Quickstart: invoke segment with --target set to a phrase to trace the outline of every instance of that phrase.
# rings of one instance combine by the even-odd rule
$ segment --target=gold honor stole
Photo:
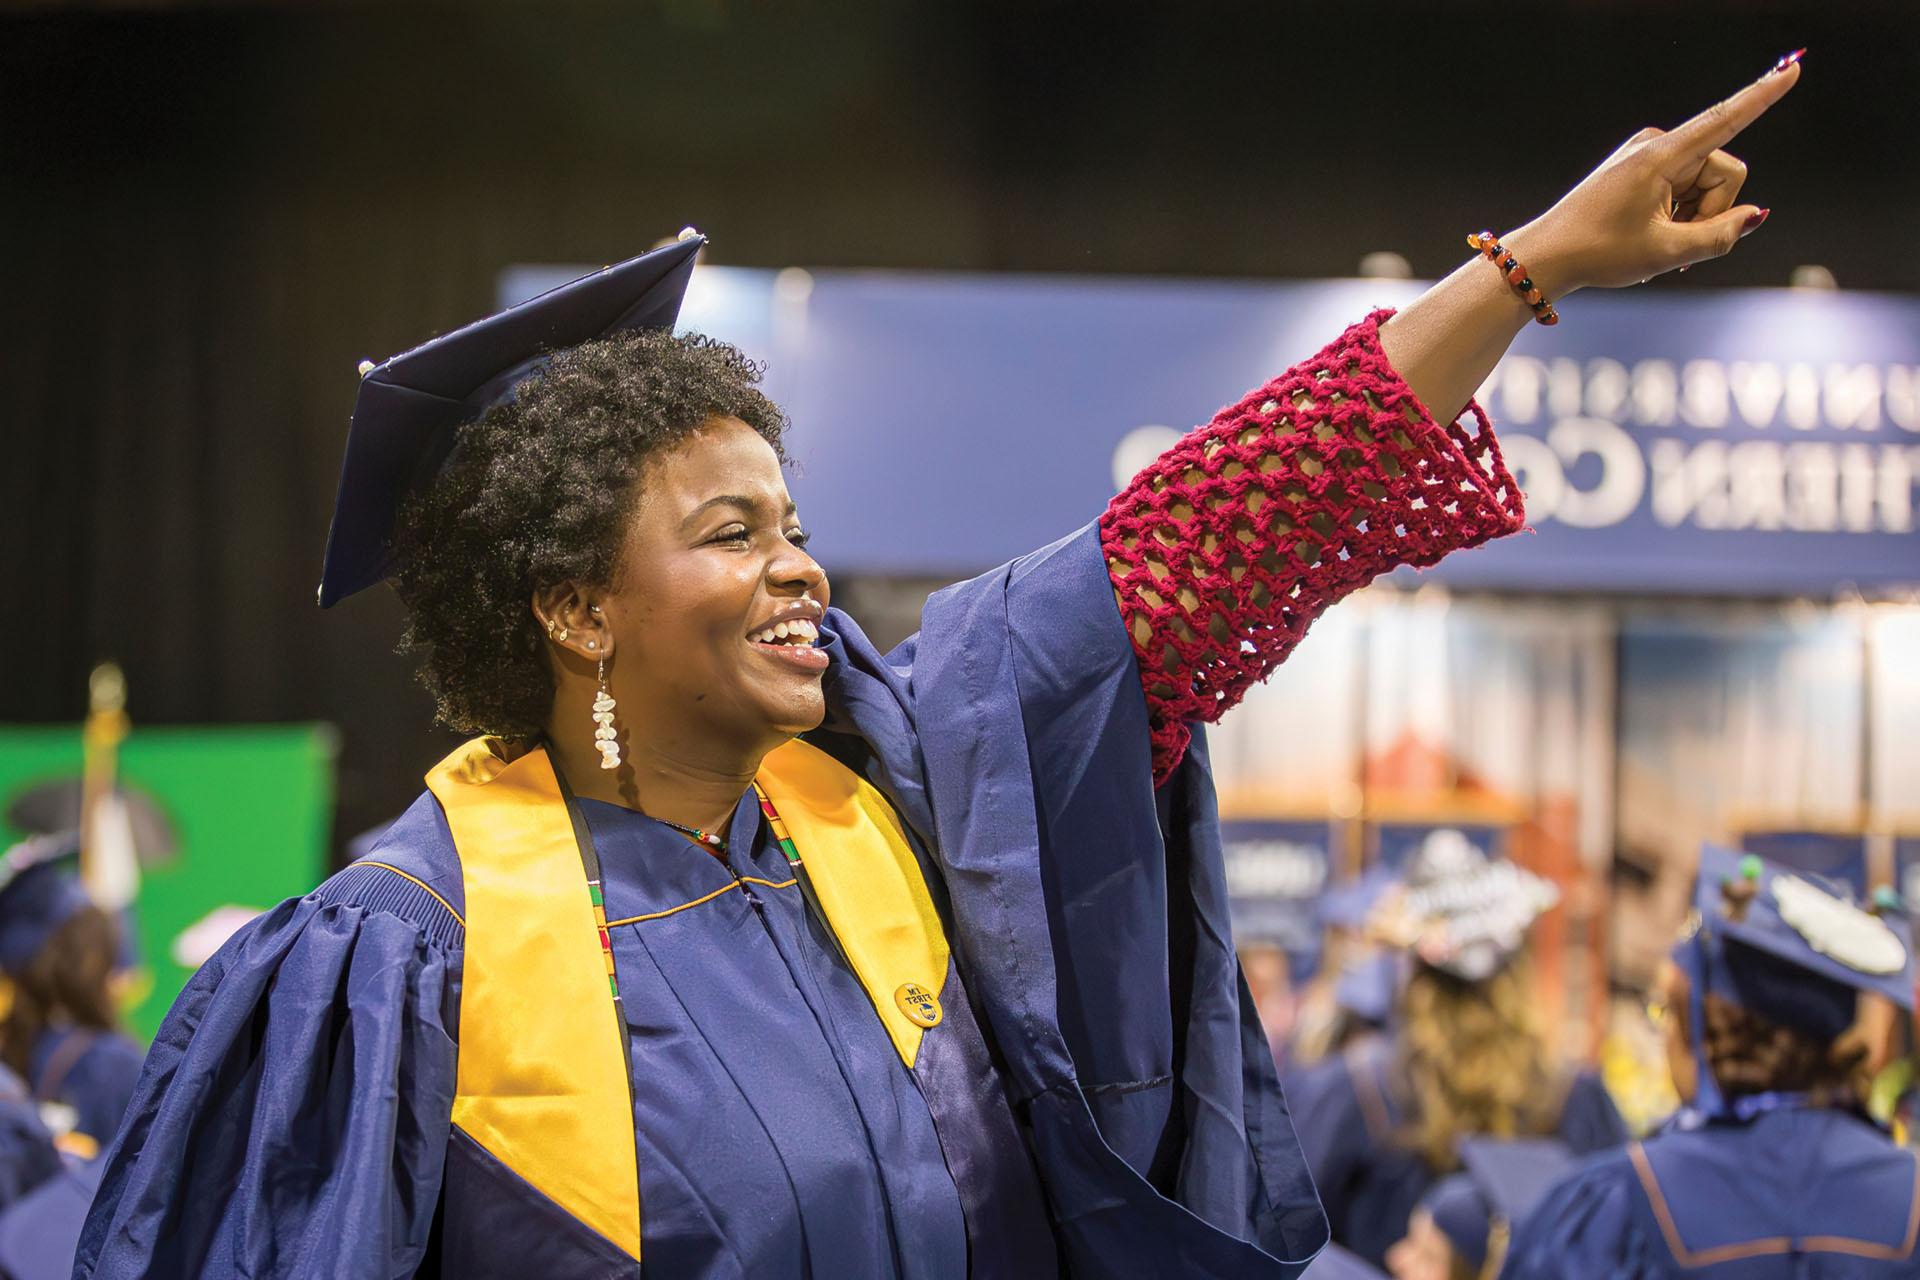
[[[480,738],[463,745],[428,773],[427,784],[444,811],[460,860],[464,884],[466,930],[454,1123],[485,1150],[557,1205],[637,1259],[641,1253],[640,1206],[626,1030],[619,1024],[573,824],[551,763],[543,748],[518,753],[497,738]],[[796,739],[768,754],[755,780],[792,836],[823,912],[902,1059],[911,1069],[922,1037],[940,1021],[938,998],[949,967],[950,948],[917,860],[892,807],[873,786],[816,748]]]

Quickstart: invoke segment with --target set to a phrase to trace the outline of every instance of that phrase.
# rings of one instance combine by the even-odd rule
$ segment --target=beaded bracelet
[[[1533,311],[1536,322],[1545,325],[1555,325],[1560,320],[1551,302],[1545,299],[1524,268],[1513,255],[1500,245],[1491,231],[1485,230],[1479,233],[1467,235],[1468,244],[1501,269],[1509,283]]]

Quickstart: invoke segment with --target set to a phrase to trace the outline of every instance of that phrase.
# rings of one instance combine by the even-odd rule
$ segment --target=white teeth
[[[752,635],[750,639],[757,643],[772,644],[790,640],[801,643],[812,643],[819,639],[819,630],[809,619],[795,618],[777,624]]]

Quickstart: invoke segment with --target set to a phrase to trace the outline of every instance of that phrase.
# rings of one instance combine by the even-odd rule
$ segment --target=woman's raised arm
[[[1343,596],[1399,565],[1431,566],[1448,553],[1521,528],[1522,498],[1502,460],[1485,415],[1469,398],[1535,311],[1502,269],[1476,256],[1397,315],[1381,311],[1352,327],[1313,357],[1224,409],[1145,468],[1111,503],[1101,522],[1102,544],[1152,712],[1156,784],[1172,774],[1190,738],[1187,721],[1215,721],[1291,652],[1315,617]],[[1649,128],[1634,135],[1546,213],[1499,241],[1540,296],[1555,302],[1584,287],[1619,287],[1725,253],[1765,220],[1767,210],[1735,203],[1747,170],[1721,148],[1798,82],[1797,53],[1743,90],[1670,132]]]

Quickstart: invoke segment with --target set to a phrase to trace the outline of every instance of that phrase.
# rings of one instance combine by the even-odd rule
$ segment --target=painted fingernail
[[[1742,234],[1748,234],[1758,229],[1768,218],[1770,214],[1770,208],[1762,208],[1749,216],[1743,225]]]
[[[1804,46],[1781,58],[1770,70],[1769,74],[1784,72],[1790,65],[1800,62],[1807,50]]]

